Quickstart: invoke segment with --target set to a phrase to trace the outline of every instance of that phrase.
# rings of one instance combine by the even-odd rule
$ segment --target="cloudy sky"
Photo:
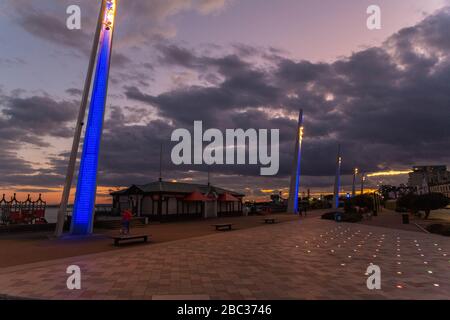
[[[389,170],[406,170],[417,164],[450,164],[450,6],[446,0],[322,0],[121,0],[118,12],[107,111],[101,151],[99,178],[99,201],[108,202],[107,193],[120,187],[154,181],[159,172],[159,144],[164,143],[164,178],[205,183],[210,169],[213,183],[246,193],[251,197],[261,197],[288,186],[298,109],[303,108],[305,113],[305,134],[302,169],[302,191],[310,188],[312,192],[325,193],[332,191],[334,160],[338,142],[343,146],[344,191],[351,189],[351,168],[358,167],[367,173]],[[64,176],[98,11],[97,2],[85,0],[3,0],[0,5],[0,164],[0,193],[44,193],[49,202],[57,203]],[[175,128],[192,128],[194,120],[202,120],[205,128],[280,129],[280,171],[276,177],[260,177],[258,166],[175,167],[170,162],[170,135]],[[372,4],[380,5],[382,12],[382,30],[371,31],[366,28],[366,8]],[[67,6],[78,4],[82,11],[82,30],[68,30],[65,23]],[[369,178],[369,185],[405,181],[406,176]]]

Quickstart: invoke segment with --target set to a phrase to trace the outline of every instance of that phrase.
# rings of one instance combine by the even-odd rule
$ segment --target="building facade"
[[[448,198],[450,199],[450,182],[448,183],[438,184],[429,186],[429,189],[431,193],[440,193],[444,195]]]
[[[113,210],[117,215],[125,209],[131,209],[134,215],[141,217],[147,217],[152,221],[166,221],[182,219],[199,218],[211,218],[227,216],[237,216],[243,214],[243,198],[245,195],[221,188],[210,185],[205,185],[159,181],[145,185],[134,185],[126,189],[111,193],[113,200]]]
[[[409,175],[408,186],[415,188],[418,194],[426,194],[433,191],[431,190],[431,186],[435,186],[444,185],[450,182],[450,173],[445,165],[440,166],[419,166],[413,167],[413,171]]]

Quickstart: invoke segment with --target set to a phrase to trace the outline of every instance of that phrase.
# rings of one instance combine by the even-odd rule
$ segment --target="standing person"
[[[130,223],[132,216],[131,210],[129,209],[125,209],[122,216],[122,234],[127,235],[130,233]]]

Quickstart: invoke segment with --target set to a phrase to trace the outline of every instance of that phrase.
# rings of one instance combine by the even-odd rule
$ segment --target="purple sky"
[[[173,128],[186,127],[195,120],[204,120],[208,125],[221,128],[283,128],[281,135],[282,166],[279,175],[270,179],[255,175],[253,168],[231,167],[212,167],[215,183],[257,196],[266,194],[260,190],[279,190],[287,187],[296,109],[305,108],[306,130],[303,189],[310,188],[319,192],[331,192],[332,152],[338,142],[344,142],[344,172],[348,174],[355,165],[369,172],[393,169],[406,169],[415,164],[449,164],[449,143],[430,122],[445,126],[448,116],[443,111],[448,105],[447,43],[450,18],[448,11],[438,11],[449,3],[443,0],[332,1],[278,0],[122,0],[119,7],[103,149],[99,180],[104,189],[152,181],[157,177],[157,144],[169,140]],[[44,191],[56,203],[58,187],[62,184],[75,118],[87,65],[87,58],[98,8],[92,1],[82,0],[4,0],[0,5],[0,130],[3,138],[0,144],[0,192]],[[176,168],[166,165],[167,179],[204,182],[206,168]],[[66,6],[77,3],[82,8],[82,30],[70,31],[65,28]],[[380,5],[382,12],[382,30],[370,31],[366,28],[366,7],[371,4]],[[383,183],[405,181],[404,177],[383,178]],[[368,184],[375,187],[382,179],[371,179]],[[344,177],[344,188],[348,190],[350,177]],[[298,98],[289,100],[286,96],[294,92]],[[428,114],[421,113],[424,106],[430,108]],[[335,97],[331,102],[323,98],[331,95]],[[169,157],[169,146],[164,156]],[[124,151],[131,159],[122,156]]]

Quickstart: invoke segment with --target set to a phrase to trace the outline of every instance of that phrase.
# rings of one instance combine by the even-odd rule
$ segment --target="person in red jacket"
[[[127,209],[123,211],[122,218],[122,234],[127,235],[130,233],[130,222],[132,218],[132,215],[131,210]]]

